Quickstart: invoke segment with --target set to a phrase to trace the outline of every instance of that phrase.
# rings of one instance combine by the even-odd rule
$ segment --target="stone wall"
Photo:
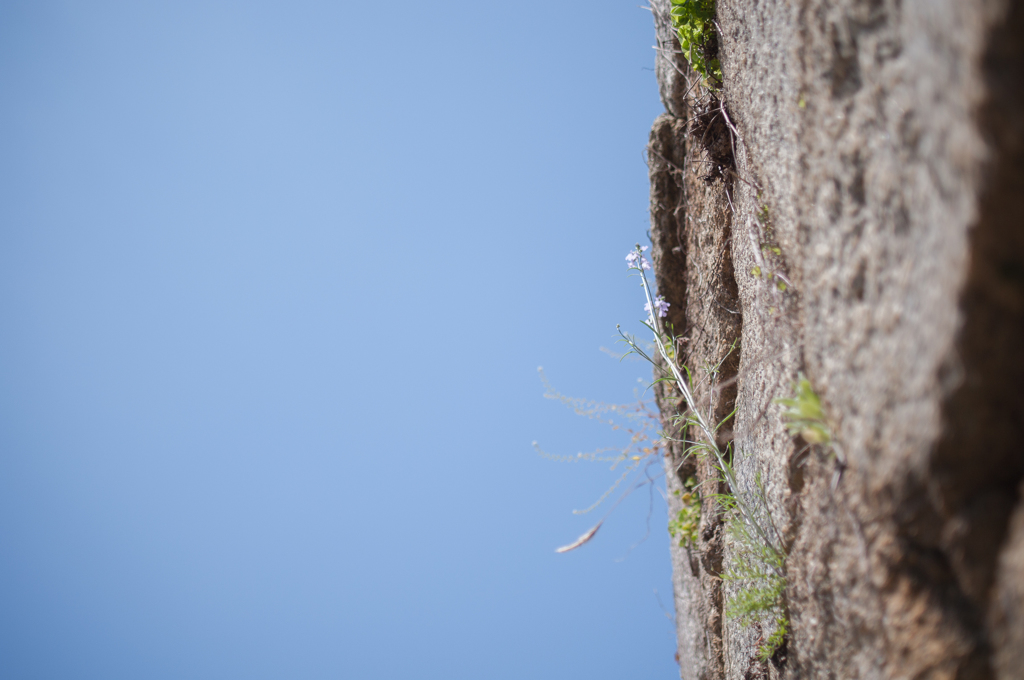
[[[668,16],[669,0],[651,2],[659,48],[656,67],[665,112],[654,124],[649,147],[652,252],[658,289],[672,305],[670,317],[691,367],[723,363],[717,387],[694,395],[721,415],[738,410],[729,432],[741,485],[750,485],[759,472],[786,546],[787,601],[792,627],[785,646],[768,662],[754,656],[770,625],[741,625],[723,614],[732,586],[720,578],[732,554],[723,511],[711,498],[704,502],[697,546],[672,548],[680,664],[682,678],[1024,678],[1024,506],[1020,503],[1024,464],[1024,6],[1007,0],[718,0],[717,20],[724,86],[709,93],[679,54]],[[790,396],[798,373],[806,374],[821,399],[836,446],[812,446],[788,433],[776,398]],[[716,473],[676,444],[666,459],[670,493],[693,475],[710,494]],[[658,394],[667,429],[683,404],[669,387]]]

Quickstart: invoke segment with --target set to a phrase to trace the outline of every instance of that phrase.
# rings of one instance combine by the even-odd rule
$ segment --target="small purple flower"
[[[627,264],[630,268],[634,268],[646,270],[650,270],[650,265],[646,258],[642,257],[641,253],[647,250],[648,246],[643,246],[638,250],[632,250],[626,257]]]
[[[663,318],[667,316],[668,309],[670,305],[660,294],[655,300],[655,307],[657,310],[659,317]],[[651,305],[649,302],[645,304],[645,310],[649,315],[651,312]]]

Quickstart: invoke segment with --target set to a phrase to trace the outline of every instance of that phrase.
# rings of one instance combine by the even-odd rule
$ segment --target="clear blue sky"
[[[644,301],[622,258],[647,229],[646,137],[658,112],[650,14],[633,2],[174,2],[3,2],[0,6],[0,636],[0,678],[11,679],[351,678],[534,679],[674,678],[674,632],[657,600],[672,606],[664,504],[656,495],[649,539],[630,552],[645,530],[647,491],[620,505],[593,542],[572,554],[553,554],[593,523],[570,512],[594,501],[615,477],[606,468],[551,463],[533,453],[531,441],[568,454],[608,443],[610,433],[543,398],[537,365],[567,394],[627,402],[647,367],[606,357],[618,322],[638,328]]]

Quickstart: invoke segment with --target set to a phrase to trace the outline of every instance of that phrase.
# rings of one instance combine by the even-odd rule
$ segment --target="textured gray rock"
[[[1024,14],[1020,3],[991,0],[806,0],[802,2],[719,0],[720,54],[725,80],[720,102],[701,97],[666,28],[668,0],[652,1],[659,47],[656,65],[666,114],[655,123],[650,144],[652,241],[657,281],[686,337],[690,366],[720,359],[735,336],[742,340],[723,375],[734,387],[697,399],[717,399],[716,410],[738,408],[732,435],[741,485],[762,474],[773,513],[787,540],[787,600],[793,627],[787,648],[768,664],[751,659],[764,630],[723,619],[721,573],[731,554],[718,508],[706,503],[697,549],[672,548],[682,677],[1024,678],[1024,538],[1020,483],[1024,472]],[[833,452],[790,438],[774,399],[787,396],[799,371],[805,372],[822,399],[837,445]],[[687,474],[711,478],[674,448],[666,461],[672,491]],[[658,394],[667,418],[679,404],[671,392]]]

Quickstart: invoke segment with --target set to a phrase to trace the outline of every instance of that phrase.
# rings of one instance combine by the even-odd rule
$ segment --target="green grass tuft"
[[[783,614],[777,617],[775,621],[775,630],[761,646],[758,653],[758,658],[762,661],[768,661],[784,643],[789,630],[790,623],[787,615]]]
[[[735,550],[735,558],[723,576],[724,580],[736,583],[739,587],[727,604],[726,613],[746,626],[770,617],[776,622],[774,630],[758,649],[758,659],[765,660],[769,659],[783,643],[789,627],[788,616],[784,602],[786,582],[784,574],[784,554],[777,548],[760,540],[749,528],[741,515],[735,515],[730,520],[728,528]]]

